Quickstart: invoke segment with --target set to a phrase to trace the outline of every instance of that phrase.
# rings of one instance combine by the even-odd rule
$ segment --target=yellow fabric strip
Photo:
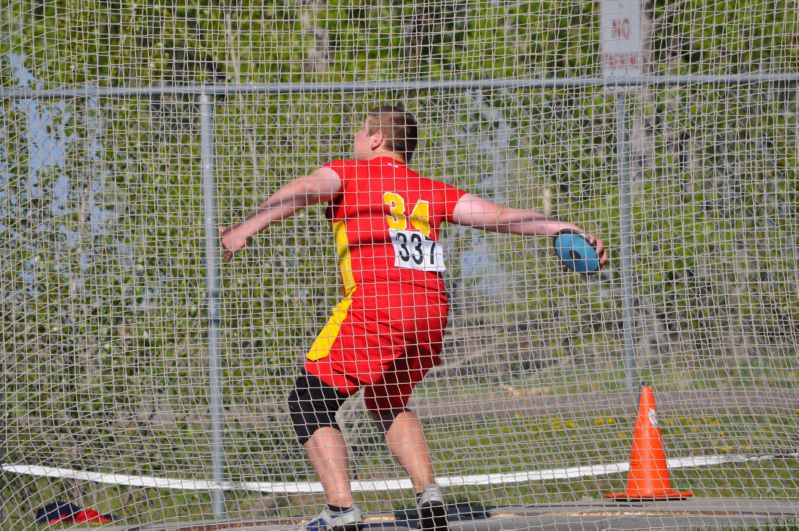
[[[326,325],[321,331],[312,345],[307,355],[307,360],[314,361],[327,357],[330,353],[333,344],[338,336],[341,327],[347,316],[348,310],[352,302],[349,293],[333,310],[333,312]]]
[[[334,235],[341,276],[344,284],[345,293],[349,295],[355,289],[356,285],[352,270],[352,266],[348,240],[347,236],[346,227],[344,221],[337,221],[333,223]]]

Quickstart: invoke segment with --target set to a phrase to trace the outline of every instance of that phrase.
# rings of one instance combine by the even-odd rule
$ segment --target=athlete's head
[[[400,107],[392,106],[383,106],[370,110],[367,114],[364,128],[356,133],[354,148],[355,159],[368,159],[380,154],[381,151],[387,151],[400,156],[406,162],[410,162],[418,143],[418,127],[414,116]]]

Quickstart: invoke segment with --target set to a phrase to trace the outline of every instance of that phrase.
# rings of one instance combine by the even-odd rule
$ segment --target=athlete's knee
[[[380,433],[385,437],[385,435],[391,427],[399,415],[411,411],[407,408],[403,407],[404,408],[391,408],[380,410],[375,409],[373,410],[368,410],[371,416]]]
[[[326,384],[314,376],[304,373],[298,377],[293,388],[288,397],[288,405],[291,419],[300,444],[304,445],[317,430],[323,427],[332,427],[336,429],[340,429],[335,418],[337,412],[347,397],[336,389]]]

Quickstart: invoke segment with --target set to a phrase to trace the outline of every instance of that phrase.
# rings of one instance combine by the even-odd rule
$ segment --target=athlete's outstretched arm
[[[586,233],[577,225],[559,220],[541,213],[527,210],[510,208],[478,197],[467,193],[460,198],[453,212],[453,221],[458,224],[478,228],[487,231],[525,235],[534,235],[553,236],[563,229],[569,229],[578,231],[587,235],[591,243],[595,246],[600,259],[600,265],[604,266],[608,259],[603,243],[595,237]]]
[[[283,186],[243,222],[221,230],[221,242],[225,252],[225,261],[230,261],[235,253],[242,249],[253,236],[264,230],[274,223],[290,217],[300,210],[311,205],[332,200],[341,188],[341,182],[336,171],[322,166],[309,175],[297,178]]]

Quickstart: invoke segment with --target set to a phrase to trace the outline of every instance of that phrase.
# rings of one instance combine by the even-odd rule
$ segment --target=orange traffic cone
[[[638,414],[634,429],[634,437],[630,460],[630,465],[627,488],[624,493],[607,493],[604,497],[621,501],[641,501],[683,499],[693,496],[692,492],[682,492],[671,489],[668,468],[660,431],[657,421],[654,396],[652,389],[646,383],[642,383]]]

